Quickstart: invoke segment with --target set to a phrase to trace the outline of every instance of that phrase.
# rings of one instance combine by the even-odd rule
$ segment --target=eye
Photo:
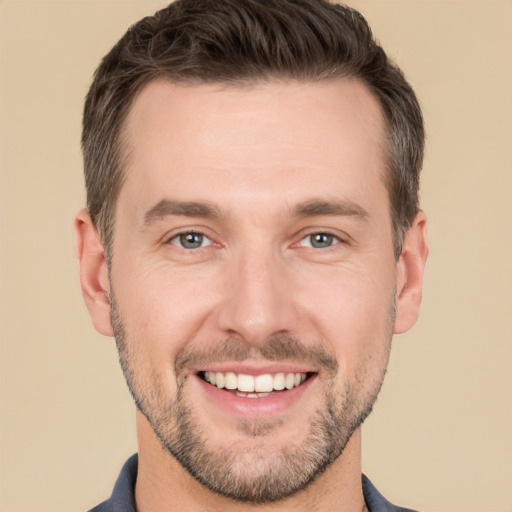
[[[321,233],[315,233],[305,236],[300,242],[300,246],[305,247],[309,247],[319,249],[328,248],[336,244],[340,243],[340,239],[334,235],[327,233],[319,232]]]
[[[186,233],[181,233],[175,236],[169,240],[170,243],[179,247],[186,249],[196,249],[209,246],[213,243],[208,237],[200,233],[194,232],[184,232]]]

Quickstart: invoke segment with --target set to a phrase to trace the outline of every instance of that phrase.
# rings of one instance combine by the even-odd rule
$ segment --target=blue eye
[[[340,239],[334,235],[327,233],[314,233],[307,236],[302,239],[300,245],[304,247],[311,247],[317,249],[328,248],[340,242]]]
[[[185,249],[196,249],[208,246],[212,243],[210,239],[206,236],[200,233],[192,232],[186,232],[177,235],[170,240],[170,243]]]

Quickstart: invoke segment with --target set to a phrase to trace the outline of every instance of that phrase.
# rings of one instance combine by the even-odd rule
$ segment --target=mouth
[[[238,397],[249,398],[264,398],[277,395],[300,387],[316,373],[309,372],[267,373],[256,375],[252,375],[227,371],[228,372],[202,371],[197,374],[203,381],[220,390],[227,391]]]

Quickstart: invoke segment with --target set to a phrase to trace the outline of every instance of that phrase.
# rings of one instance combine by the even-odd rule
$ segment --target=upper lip
[[[258,364],[247,362],[239,363],[241,362],[224,362],[222,363],[212,363],[204,366],[197,370],[196,373],[208,371],[209,372],[232,372],[238,374],[242,374],[256,376],[266,374],[291,373],[315,373],[319,370],[303,364],[291,363],[270,363]]]

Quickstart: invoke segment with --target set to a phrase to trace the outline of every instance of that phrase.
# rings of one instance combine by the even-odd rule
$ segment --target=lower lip
[[[239,396],[232,392],[217,388],[217,387],[206,382],[198,376],[194,376],[207,397],[208,401],[226,412],[230,415],[245,417],[259,417],[263,416],[268,417],[275,416],[284,413],[300,400],[317,379],[317,374],[311,376],[302,384],[289,390],[280,391],[265,397],[251,398]]]

